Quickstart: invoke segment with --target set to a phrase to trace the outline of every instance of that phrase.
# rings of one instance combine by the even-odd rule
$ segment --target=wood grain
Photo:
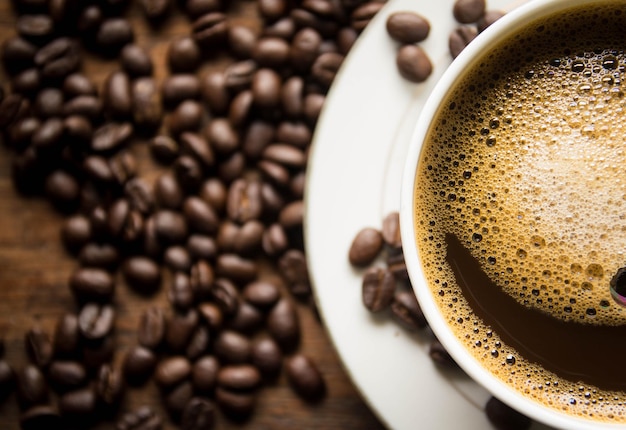
[[[11,183],[10,167],[12,154],[0,144],[0,337],[5,339],[7,360],[17,368],[27,361],[23,343],[24,333],[36,323],[50,332],[56,320],[63,312],[76,309],[67,287],[68,277],[77,264],[73,258],[64,251],[59,239],[59,232],[63,217],[54,211],[47,202],[39,198],[25,198],[16,194]],[[299,304],[299,311],[302,327],[302,352],[314,359],[325,376],[328,392],[326,398],[318,404],[309,405],[293,394],[283,374],[273,385],[262,388],[259,393],[257,410],[248,422],[236,423],[219,416],[216,429],[248,428],[253,429],[377,429],[383,427],[364,403],[346,374],[324,328],[318,320],[309,306]],[[148,26],[138,10],[132,9],[127,13],[135,26],[137,43],[149,50],[156,67],[155,76],[161,80],[167,73],[164,63],[166,49],[171,38],[189,33],[189,24],[185,17],[177,13],[172,15],[163,26],[156,30]],[[117,362],[125,350],[135,343],[134,333],[141,310],[156,302],[167,307],[163,292],[148,300],[119,287],[116,300],[119,317],[117,324]],[[144,404],[154,405],[163,416],[167,416],[160,405],[159,393],[150,382],[145,388],[127,390],[122,411]],[[0,405],[0,428],[19,429],[19,412],[13,395]],[[82,68],[96,82],[101,82],[108,72],[120,66],[115,62],[91,57]],[[8,0],[1,0],[0,5],[0,43],[13,34],[15,19]],[[260,24],[256,17],[256,3],[248,1],[236,3],[237,21],[258,29]],[[153,179],[161,169],[152,164],[145,148],[136,144],[133,149],[139,158],[142,176]],[[112,429],[114,416],[96,428]],[[6,77],[0,74],[0,84],[8,90]],[[219,60],[203,67],[224,67]],[[164,428],[176,428],[170,421]]]

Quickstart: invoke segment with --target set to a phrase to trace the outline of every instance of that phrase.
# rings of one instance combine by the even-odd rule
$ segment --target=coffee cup
[[[479,35],[453,62],[435,86],[416,123],[403,174],[400,217],[404,254],[412,285],[433,332],[462,369],[504,403],[538,421],[558,428],[577,429],[616,428],[626,426],[626,377],[620,371],[620,362],[626,355],[626,299],[626,227],[626,183],[619,174],[626,160],[626,104],[622,86],[626,65],[626,2],[595,0],[533,0],[514,9]]]

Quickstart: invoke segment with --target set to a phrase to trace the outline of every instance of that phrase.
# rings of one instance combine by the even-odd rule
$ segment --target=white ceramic
[[[413,217],[414,180],[422,144],[439,105],[456,79],[475,63],[479,57],[499,40],[506,38],[526,23],[541,16],[583,4],[592,3],[597,0],[533,0],[516,8],[479,35],[456,59],[445,72],[432,91],[421,112],[417,121],[408,151],[403,174],[400,213],[404,253],[413,287],[424,312],[433,331],[455,360],[471,377],[504,402],[539,422],[556,427],[570,430],[579,429],[591,430],[625,428],[621,425],[594,422],[549,409],[518,393],[495,377],[472,357],[452,332],[439,311],[425,280],[418,258],[419,250],[415,240]]]

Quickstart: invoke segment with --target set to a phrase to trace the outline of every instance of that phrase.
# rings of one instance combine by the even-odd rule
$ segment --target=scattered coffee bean
[[[476,22],[476,26],[479,33],[483,31],[492,24],[499,19],[505,15],[505,12],[498,10],[487,10],[481,18]]]
[[[38,324],[37,324],[26,333],[25,340],[26,350],[32,362],[41,369],[45,369],[51,362],[53,355],[53,343],[48,333]]]
[[[122,50],[120,54],[120,61],[123,68],[131,77],[143,77],[152,75],[154,66],[152,60],[147,51],[140,46],[135,44],[127,44]]]
[[[282,352],[276,341],[269,337],[257,340],[252,346],[251,359],[252,364],[266,377],[275,377],[279,373],[282,366],[283,357]]]
[[[47,382],[44,375],[40,369],[33,365],[28,364],[17,371],[16,378],[17,383],[16,387],[19,404],[23,410],[32,406],[45,404],[48,400],[49,395]]]
[[[396,12],[388,16],[386,23],[386,29],[391,38],[403,44],[411,44],[420,42],[426,39],[430,31],[430,24],[428,20],[417,13],[411,12]]]
[[[462,51],[477,35],[477,29],[473,27],[469,26],[461,26],[456,29],[450,34],[449,39],[449,50],[452,57],[456,58]]]
[[[395,293],[391,306],[392,315],[396,321],[397,321],[406,328],[410,330],[415,330],[424,328],[427,324],[427,322],[416,298],[412,290],[408,291],[400,290]]]
[[[429,77],[432,72],[432,64],[426,52],[418,45],[407,44],[399,48],[396,58],[397,66],[401,76],[411,82],[418,83],[424,82]]]
[[[287,360],[286,367],[286,371],[288,379],[294,390],[298,394],[307,401],[313,402],[318,401],[324,396],[326,389],[326,384],[320,372],[317,367],[311,359],[301,354],[296,354]]]
[[[217,377],[220,365],[217,359],[213,356],[209,355],[205,355],[194,362],[192,369],[191,378],[194,388],[201,393],[211,393],[215,388],[217,381]]]
[[[368,310],[372,312],[379,312],[388,308],[393,300],[396,287],[396,282],[392,273],[388,270],[378,267],[372,267],[367,269],[363,277],[362,286],[362,299],[363,303]]]
[[[153,350],[157,348],[160,345],[164,338],[166,325],[163,311],[159,307],[152,306],[144,311],[141,316],[137,333],[137,339],[140,345]]]
[[[221,410],[224,413],[232,419],[239,421],[248,418],[253,412],[256,406],[256,399],[254,395],[255,394],[234,392],[220,387],[215,389],[215,399]]]
[[[161,283],[161,275],[159,266],[152,260],[146,257],[135,256],[127,259],[123,265],[123,273],[128,285],[137,291],[143,293],[152,293],[160,287]]]
[[[348,257],[351,264],[356,266],[363,267],[369,265],[377,257],[383,246],[383,237],[380,231],[371,227],[367,227],[360,230],[354,238],[350,247]]]
[[[133,385],[142,385],[152,374],[157,364],[158,359],[155,353],[151,350],[143,346],[137,345],[126,352],[122,366],[124,376],[127,382]]]
[[[197,68],[201,61],[201,51],[193,37],[185,36],[176,39],[171,42],[168,48],[167,55],[167,62],[170,69],[173,73],[187,73],[192,72]]]
[[[162,430],[163,420],[150,406],[141,406],[133,411],[125,413],[116,424],[116,430]]]
[[[300,327],[299,318],[294,304],[288,298],[281,298],[271,310],[268,315],[266,324],[269,333],[280,346],[283,351],[291,351],[297,346],[300,336]]]
[[[384,242],[389,246],[393,248],[400,248],[402,244],[401,239],[400,233],[399,212],[391,212],[383,219],[382,228],[381,232]]]
[[[484,15],[486,7],[486,0],[455,0],[453,7],[453,16],[458,22],[464,24],[475,23]]]
[[[108,301],[113,297],[115,286],[114,281],[111,275],[105,270],[94,268],[80,268],[74,272],[70,279],[70,287],[76,299],[81,302],[88,301],[95,301],[99,302]]]

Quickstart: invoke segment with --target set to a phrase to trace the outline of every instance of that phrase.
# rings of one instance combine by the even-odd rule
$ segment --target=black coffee
[[[626,400],[626,377],[621,370],[621,357],[626,357],[626,310],[610,283],[618,269],[626,265],[626,182],[620,172],[626,162],[625,103],[622,83],[626,68],[626,4],[604,2],[533,22],[522,31],[489,50],[452,89],[432,125],[421,156],[416,191],[415,222],[422,263],[433,294],[455,333],[468,349],[503,382],[550,407],[578,416],[618,422],[626,421],[622,406]]]

